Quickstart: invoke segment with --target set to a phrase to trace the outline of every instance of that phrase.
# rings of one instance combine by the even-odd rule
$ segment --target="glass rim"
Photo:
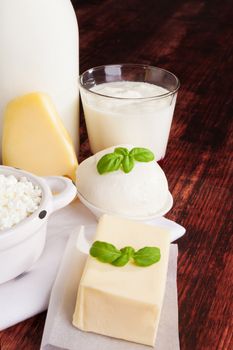
[[[165,69],[158,67],[145,64],[131,63],[123,63],[119,64],[111,64],[96,66],[88,69],[83,72],[79,77],[79,83],[80,87],[81,87],[87,91],[92,94],[111,99],[124,100],[139,100],[144,101],[158,99],[166,98],[167,97],[173,95],[179,90],[180,86],[180,82],[176,75],[173,73]],[[176,85],[175,89],[162,94],[146,97],[118,97],[102,94],[91,90],[86,87],[83,82],[83,78],[86,73],[94,71],[103,69],[106,67],[124,67],[122,66],[135,67],[139,67],[137,68],[156,70],[162,71],[170,75],[175,79]]]

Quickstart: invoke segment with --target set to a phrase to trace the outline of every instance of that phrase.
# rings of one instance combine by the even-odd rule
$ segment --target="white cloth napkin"
[[[73,231],[81,225],[96,225],[96,218],[77,200],[65,208],[60,210],[52,215],[49,221],[47,235],[47,239],[45,249],[41,257],[34,265],[31,270],[15,279],[4,284],[0,285],[0,330],[4,329],[39,313],[47,309],[51,290],[56,276],[57,272],[68,238]],[[177,239],[185,233],[185,229],[181,226],[165,218],[159,218],[150,223],[170,229],[171,235],[171,240]]]
[[[48,312],[42,341],[41,350],[59,350],[57,349],[82,350],[146,350],[150,347],[104,336],[88,332],[83,332],[72,326],[72,316],[74,311],[78,286],[80,280],[87,255],[83,252],[87,248],[81,246],[86,241],[78,238],[78,232],[74,232],[68,242],[58,273],[57,277],[52,290]],[[177,259],[178,250],[176,245],[171,245],[168,270],[166,289],[163,307],[156,340],[155,350],[179,350],[178,321],[177,288],[176,281]],[[96,228],[92,226],[86,226],[85,231],[92,239]]]

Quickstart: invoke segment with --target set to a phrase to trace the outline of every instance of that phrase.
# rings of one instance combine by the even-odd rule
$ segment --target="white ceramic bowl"
[[[95,205],[91,203],[81,195],[81,194],[77,189],[77,195],[80,200],[96,217],[98,220],[103,214],[114,215],[119,216],[134,220],[143,221],[147,221],[152,220],[158,217],[162,217],[164,215],[172,208],[173,204],[173,198],[170,192],[168,192],[168,194],[166,202],[164,206],[158,211],[148,216],[131,216],[119,214],[109,211],[103,209],[95,206]]]
[[[17,178],[24,176],[35,185],[39,186],[42,191],[42,199],[39,208],[32,214],[14,226],[12,228],[0,231],[0,284],[12,279],[16,277],[29,269],[40,256],[43,250],[45,244],[47,223],[50,215],[55,211],[69,204],[76,197],[76,188],[72,181],[66,178],[53,176],[49,177],[39,177],[27,172],[10,167],[4,166],[0,166],[0,174],[9,175],[13,175]]]

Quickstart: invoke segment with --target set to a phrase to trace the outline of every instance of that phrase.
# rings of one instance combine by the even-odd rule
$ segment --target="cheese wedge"
[[[5,111],[4,120],[2,146],[2,152],[3,164],[23,169],[41,176],[57,175],[70,177],[73,180],[75,180],[75,171],[77,167],[77,159],[71,139],[60,118],[49,96],[42,93],[32,93],[27,95],[17,98],[9,103]]]
[[[105,215],[99,221],[95,240],[105,241],[114,244],[118,249],[128,246],[133,246],[136,250],[148,246],[156,246],[160,248],[161,254],[161,258],[159,262],[147,267],[140,267],[133,264],[132,262],[123,267],[116,267],[110,264],[102,263],[93,257],[89,256],[80,282],[75,311],[73,317],[73,325],[84,331],[89,331],[117,338],[152,346],[154,345],[164,296],[168,262],[170,241],[169,231],[165,230],[137,222]]]

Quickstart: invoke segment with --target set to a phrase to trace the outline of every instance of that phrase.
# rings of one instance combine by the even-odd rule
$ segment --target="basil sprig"
[[[101,241],[95,241],[92,246],[90,250],[90,255],[95,258],[104,263],[109,263],[115,266],[120,267],[125,266],[129,261],[133,261],[137,266],[147,267],[159,261],[161,257],[160,250],[158,247],[145,247],[140,249],[136,252],[133,247],[128,246],[123,248],[119,250],[113,245],[109,243]]]
[[[149,149],[136,147],[130,151],[126,148],[122,147],[117,147],[113,152],[105,155],[98,161],[97,165],[97,169],[100,175],[106,173],[115,171],[121,169],[126,173],[128,173],[133,169],[135,161],[142,162],[149,162],[154,160],[154,154]]]

